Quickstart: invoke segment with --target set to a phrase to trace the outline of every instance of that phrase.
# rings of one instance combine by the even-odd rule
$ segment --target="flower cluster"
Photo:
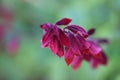
[[[69,24],[72,20],[68,18],[64,18],[54,23],[56,24],[46,23],[41,25],[40,28],[43,29],[44,34],[43,35],[42,40],[41,38],[42,47],[49,47],[52,52],[56,55],[61,58],[63,55],[65,60],[65,61],[67,65],[71,65],[73,69],[77,69],[80,65],[83,60],[84,60],[90,63],[92,67],[92,68],[96,68],[97,66],[101,64],[103,65],[107,64],[107,58],[103,51],[99,45],[99,43],[105,43],[108,41],[106,40],[89,40],[91,39],[87,38],[95,32],[95,29],[91,29],[88,31],[87,31],[81,27],[77,25]],[[61,25],[66,27],[63,28],[60,28]]]

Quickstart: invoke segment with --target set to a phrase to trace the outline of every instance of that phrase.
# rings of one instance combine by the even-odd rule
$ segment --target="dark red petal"
[[[95,68],[99,65],[106,65],[107,63],[107,57],[104,53],[104,52],[99,53],[101,54],[101,57],[97,58],[96,57],[92,57],[91,64],[92,68]]]
[[[55,36],[56,34],[59,39],[60,30],[62,30],[56,25],[54,25],[53,29],[55,33]]]
[[[81,27],[76,25],[70,25],[66,27],[68,29],[74,33],[80,34],[81,36],[85,38],[88,37],[88,33]]]
[[[98,59],[99,63],[104,64],[102,65],[106,65],[108,60],[107,57],[103,51],[101,53],[102,58],[101,56],[101,59]]]
[[[66,46],[69,46],[70,42],[69,38],[68,37],[60,28],[59,31],[59,38],[61,43]]]
[[[88,55],[84,54],[83,57],[83,59],[89,62],[91,60],[92,56],[91,54],[86,54]]]
[[[99,59],[99,58],[103,57],[102,56],[101,52],[97,53],[99,54],[93,55],[94,57]]]
[[[50,29],[55,25],[53,25],[50,23],[46,23],[41,25],[40,24],[40,28],[46,31],[46,32],[50,30],[48,29]]]
[[[74,56],[74,58],[71,64],[72,68],[75,70],[79,68],[82,62],[82,58],[79,56]]]
[[[48,24],[44,24],[40,25],[41,30],[42,29],[46,29],[45,28],[49,27]]]
[[[91,45],[89,49],[90,53],[94,56],[98,55],[102,50],[99,46],[92,41],[88,41],[90,44]]]
[[[72,50],[75,54],[75,55],[79,55],[80,57],[81,53],[81,50],[80,52],[79,46],[76,39],[74,35],[69,32],[68,31],[70,41],[70,45]]]
[[[99,63],[94,59],[93,58],[90,60],[90,64],[93,69],[96,69],[97,68]]]
[[[58,40],[56,36],[53,36],[49,44],[51,51],[55,54],[57,54],[59,45]]]
[[[70,50],[72,49],[68,47],[66,50],[66,52],[64,56],[67,66],[68,65],[73,61],[74,55],[74,53]]]
[[[56,25],[68,25],[72,20],[68,18],[64,18],[56,22]]]
[[[81,35],[77,34],[76,37],[77,42],[78,42],[79,46],[83,52],[84,49],[85,50],[89,49],[90,45],[90,43],[84,39]]]
[[[59,41],[58,45],[59,43],[58,48],[57,55],[61,58],[64,54],[64,47],[63,46]]]
[[[41,41],[42,43],[42,47],[47,47],[48,44],[51,39],[52,35],[53,37],[52,30],[50,30],[44,34]]]
[[[90,44],[81,36],[77,34],[76,37],[77,42],[80,50],[82,54],[87,54],[88,55],[89,54],[89,50]]]
[[[88,35],[93,35],[95,33],[95,29],[93,28],[89,30],[88,31]]]

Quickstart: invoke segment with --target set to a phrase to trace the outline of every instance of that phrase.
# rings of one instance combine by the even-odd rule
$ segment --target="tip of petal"
[[[101,58],[103,56],[101,55],[103,54],[99,53],[95,55],[92,55],[96,58]]]
[[[70,65],[73,59],[69,58],[66,58],[65,61],[68,66]]]
[[[93,35],[95,33],[95,29],[93,28],[89,30],[88,31],[88,35]]]
[[[64,54],[63,47],[62,49],[58,51],[57,55],[60,59]]]
[[[73,69],[73,70],[77,70],[81,65],[83,59],[81,59],[83,58],[79,56],[75,56],[73,61],[72,61],[71,65]]]
[[[39,28],[44,29],[45,25],[43,24],[39,26],[41,27]]]
[[[69,18],[64,18],[56,22],[56,25],[68,25],[72,20]]]

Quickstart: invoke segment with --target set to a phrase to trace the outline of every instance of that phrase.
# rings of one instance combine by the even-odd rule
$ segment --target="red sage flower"
[[[109,42],[105,39],[94,39],[94,40],[87,38],[91,35],[94,34],[95,30],[96,29],[91,29],[88,31],[87,31],[83,28],[82,27],[77,25],[71,24],[70,23],[72,20],[68,18],[64,18],[54,23],[56,24],[47,23],[40,25],[40,27],[43,31],[44,33],[41,40],[42,45],[43,49],[45,47],[51,48],[49,49],[56,55],[61,58],[63,55],[65,60],[65,61],[67,65],[71,65],[74,70],[78,69],[82,62],[84,60],[90,63],[92,68],[98,68],[96,67],[100,64],[105,65],[107,64],[107,58],[102,49],[99,45],[99,43],[105,43]],[[62,30],[60,27],[61,25],[65,26]]]

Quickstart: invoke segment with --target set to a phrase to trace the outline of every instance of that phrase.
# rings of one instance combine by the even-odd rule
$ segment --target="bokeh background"
[[[120,80],[120,0],[0,0],[0,80]],[[52,54],[50,50],[45,48],[41,48],[41,45],[40,40],[42,35],[42,31],[39,27],[39,25],[44,23],[49,22],[53,23],[60,19],[66,17],[73,19],[72,23],[77,24],[84,27],[87,31],[91,28],[96,28],[96,33],[91,37],[96,38],[106,38],[109,40],[109,44],[105,45],[102,45],[103,50],[105,51],[108,57],[108,62],[107,66],[101,66],[94,70],[92,69],[88,63],[84,61],[79,69],[75,71],[71,69],[71,67],[66,65],[64,59],[65,58],[60,59],[56,56]]]

